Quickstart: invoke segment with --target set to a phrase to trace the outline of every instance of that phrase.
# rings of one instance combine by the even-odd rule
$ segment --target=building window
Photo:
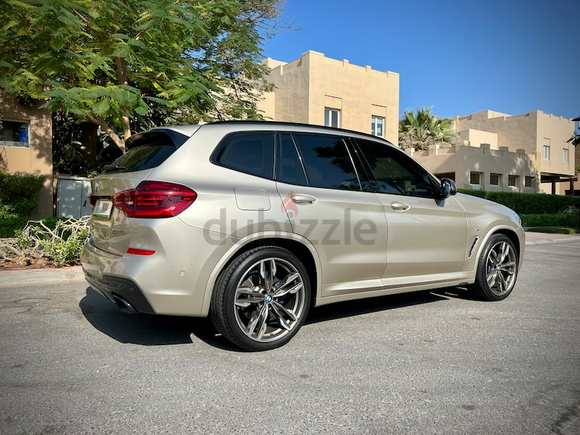
[[[371,122],[371,134],[375,136],[382,137],[384,137],[384,123],[385,119],[382,117],[374,116],[373,114]]]
[[[1,120],[0,123],[0,145],[5,146],[25,147],[29,147],[29,122]]]
[[[525,176],[524,182],[525,184],[523,185],[527,188],[531,188],[534,177],[529,176]]]
[[[482,174],[478,172],[471,172],[470,175],[470,184],[474,186],[481,186]]]
[[[493,186],[500,186],[501,184],[501,174],[491,173],[490,176],[490,185]]]
[[[550,160],[550,146],[546,145],[544,145],[543,148],[543,160]]]
[[[513,187],[518,187],[519,177],[518,175],[508,175],[508,186]]]
[[[569,156],[569,150],[567,149],[563,149],[563,162],[566,163],[568,162]]]
[[[337,109],[325,108],[325,126],[339,128],[340,126],[340,110]]]

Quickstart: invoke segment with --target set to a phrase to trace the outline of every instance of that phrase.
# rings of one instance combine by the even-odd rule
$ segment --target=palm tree
[[[428,149],[429,145],[451,145],[456,135],[453,126],[452,120],[448,118],[439,118],[431,113],[431,108],[424,108],[422,109],[416,109],[416,112],[408,110],[404,112],[403,118],[399,122],[399,146],[402,148],[413,148],[416,150]]]

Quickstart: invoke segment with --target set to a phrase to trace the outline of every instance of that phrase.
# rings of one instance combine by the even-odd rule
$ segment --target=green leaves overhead
[[[44,101],[45,107],[90,120],[119,132],[119,145],[130,132],[130,124],[136,118],[148,125],[156,124],[150,115],[159,105],[187,114],[188,118],[209,119],[229,116],[255,116],[257,96],[267,87],[264,80],[267,71],[260,63],[263,31],[278,12],[277,0],[109,0],[105,1],[83,0],[4,0],[0,5],[0,85],[12,95]]]

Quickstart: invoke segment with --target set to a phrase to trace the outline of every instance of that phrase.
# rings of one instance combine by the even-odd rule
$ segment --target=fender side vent
[[[480,238],[480,236],[476,236],[470,249],[468,254],[468,258],[470,258],[472,255],[477,245]]]

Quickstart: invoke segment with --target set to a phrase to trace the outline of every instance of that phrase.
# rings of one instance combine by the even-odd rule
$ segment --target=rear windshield
[[[172,131],[153,131],[132,136],[126,143],[127,152],[116,160],[111,164],[104,167],[104,173],[121,172],[133,172],[150,169],[158,166],[164,162],[171,154],[189,138],[179,133]]]

